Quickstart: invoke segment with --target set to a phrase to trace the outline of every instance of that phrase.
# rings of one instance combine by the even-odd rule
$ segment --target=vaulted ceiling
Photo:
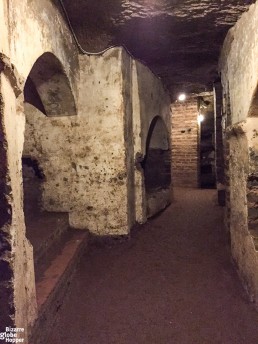
[[[213,81],[217,78],[217,64],[220,50],[227,31],[248,8],[256,0],[134,0],[62,0],[75,32],[82,47],[86,50],[92,52],[97,52],[113,45],[124,45],[133,56],[148,65],[153,72],[159,76],[170,91],[172,96],[181,91],[196,93],[211,90]]]

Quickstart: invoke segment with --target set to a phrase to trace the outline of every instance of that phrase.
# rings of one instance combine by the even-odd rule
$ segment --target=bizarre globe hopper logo
[[[24,328],[16,328],[6,327],[5,330],[5,332],[1,332],[0,335],[0,341],[2,341],[5,343],[24,343],[24,338],[22,338],[22,334],[24,334]]]

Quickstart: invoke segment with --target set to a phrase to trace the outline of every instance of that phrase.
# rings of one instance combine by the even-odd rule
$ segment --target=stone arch
[[[169,187],[171,181],[170,168],[170,160],[169,137],[168,132],[166,126],[164,122],[160,116],[155,116],[150,125],[146,142],[146,153],[143,165],[144,170],[145,182],[145,187],[147,192],[157,188]]]
[[[165,149],[166,151],[169,147],[169,136],[167,128],[161,116],[155,116],[152,120],[149,127],[148,134],[146,142],[146,153],[148,148],[154,146]]]
[[[144,179],[147,202],[147,217],[149,217],[161,210],[169,203],[170,199],[169,190],[170,192],[171,176],[171,155],[169,135],[167,128],[163,120],[160,116],[153,117],[153,119],[149,127],[146,143],[146,154],[142,165],[144,172]]]
[[[77,114],[75,101],[69,80],[60,61],[53,53],[45,52],[38,58],[32,67],[24,86],[24,94],[25,102],[29,103],[34,106],[49,117],[64,116],[73,116]]]
[[[69,80],[58,58],[52,53],[46,52],[41,55],[33,65],[24,85],[23,93],[24,99],[23,109],[25,120],[25,127],[22,160],[23,188],[23,206],[26,229],[26,236],[33,248],[36,283],[39,281],[43,273],[41,268],[42,262],[49,254],[51,247],[56,244],[55,239],[59,240],[69,227],[68,211],[59,204],[53,203],[58,199],[60,190],[61,178],[57,177],[58,180],[54,186],[49,187],[51,174],[55,176],[58,157],[56,147],[62,145],[62,137],[65,137],[64,120],[68,124],[70,119],[66,117],[76,115],[76,106]],[[46,189],[51,189],[52,198],[46,197]]]
[[[258,83],[253,94],[246,122],[246,133],[248,144],[248,168],[247,191],[248,219],[248,227],[251,234],[254,239],[255,248],[258,249],[258,228],[257,224],[258,218],[258,208],[257,210],[258,194],[257,188],[258,180]]]
[[[253,95],[250,108],[248,113],[248,117],[258,117],[258,82],[257,85]]]

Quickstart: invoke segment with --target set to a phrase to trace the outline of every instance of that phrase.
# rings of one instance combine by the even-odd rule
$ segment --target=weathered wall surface
[[[0,26],[1,35],[0,48],[0,52],[5,52],[6,55],[9,55],[9,48],[10,50],[9,43],[9,34],[8,15],[8,2],[4,0],[1,0],[0,3],[0,19],[1,17]]]
[[[26,113],[27,121],[25,147],[24,155],[37,159],[46,177],[43,187],[43,206],[46,211],[66,211],[70,213],[70,224],[77,228],[87,228],[92,232],[98,235],[117,235],[128,234],[127,211],[127,174],[125,154],[124,121],[125,117],[122,70],[123,61],[121,49],[109,50],[104,56],[94,57],[81,56],[80,61],[80,78],[78,106],[78,116],[56,118],[51,118],[46,116],[29,104],[26,104]]]
[[[250,7],[249,11],[243,14],[241,18],[232,29],[230,29],[223,46],[220,61],[220,65],[222,84],[225,92],[229,94],[230,98],[230,106],[232,114],[232,124],[242,121],[247,117],[252,99],[257,86],[258,62],[258,32],[257,28],[258,8],[258,2]]]
[[[139,183],[135,183],[135,155],[146,155],[146,142],[150,124],[155,116],[160,116],[166,124],[169,123],[169,97],[163,89],[161,83],[147,68],[136,63],[132,72],[133,60],[121,49],[108,50],[103,56],[83,56],[79,59],[69,31],[53,2],[45,0],[39,2],[27,0],[20,2],[16,0],[11,2],[0,1],[1,31],[6,35],[0,43],[1,60],[8,56],[8,69],[0,60],[1,84],[1,124],[0,128],[1,144],[0,156],[2,165],[1,170],[1,188],[0,207],[2,216],[1,232],[4,245],[0,263],[5,265],[6,269],[4,295],[1,299],[1,307],[4,311],[2,318],[4,325],[24,327],[27,336],[37,314],[33,260],[33,250],[25,235],[26,230],[24,223],[21,163],[22,154],[37,160],[46,177],[42,191],[42,205],[45,210],[69,212],[70,225],[79,228],[88,228],[97,235],[127,235],[135,221],[142,222],[146,220],[146,201],[144,197],[144,185],[142,172],[140,172]],[[27,102],[23,104],[22,92],[27,78],[36,61],[46,52],[53,54],[62,66],[64,74],[68,79],[76,104],[77,115],[65,117],[66,112],[57,117],[47,117],[39,110]],[[43,93],[49,91],[39,83],[38,88],[42,102],[46,101]],[[132,79],[137,80],[137,91],[135,91]],[[13,76],[14,66],[18,69],[17,76]],[[136,215],[136,206],[140,209]],[[138,203],[134,200],[142,198]],[[57,105],[55,100],[53,106]]]
[[[15,0],[1,6],[6,7],[4,21],[8,18],[7,24],[8,26],[5,31],[9,30],[8,40],[8,44],[0,45],[1,52],[8,56],[16,67],[20,75],[26,79],[33,65],[39,56],[46,52],[51,52],[60,60],[70,81],[73,92],[76,97],[77,93],[78,65],[78,56],[77,49],[74,43],[70,32],[64,20],[54,2],[46,0],[36,1],[25,0],[24,1]],[[3,0],[1,2],[7,3]]]
[[[135,185],[134,170],[135,166],[134,155],[134,149],[133,116],[133,86],[132,82],[133,75],[132,66],[133,62],[132,58],[128,56],[127,52],[123,50],[122,53],[122,82],[123,80],[122,89],[123,102],[124,114],[124,129],[125,151],[125,157],[127,185],[127,216],[128,230],[130,230],[136,221],[136,194]]]
[[[258,17],[258,2],[250,7],[249,11],[245,13],[237,23],[234,28],[230,30],[224,44],[220,61],[221,78],[223,89],[223,120],[225,132],[225,145],[227,197],[227,220],[231,236],[232,255],[237,264],[240,276],[252,300],[258,305],[258,259],[257,255],[258,219],[257,207],[258,201],[257,192],[258,168],[257,161],[258,153],[257,144],[258,113],[254,111],[253,104],[257,95],[258,73],[258,29],[257,25]]]
[[[229,199],[226,206],[230,208],[230,215],[229,222],[231,238],[232,255],[238,266],[240,276],[252,300],[257,302],[258,292],[258,257],[257,253],[258,223],[257,200],[258,202],[257,191],[257,168],[254,173],[254,164],[251,162],[252,156],[258,157],[256,129],[258,124],[257,118],[248,118],[246,122],[242,122],[227,129],[227,136],[229,147],[229,169],[228,174],[230,180]]]
[[[24,218],[22,209],[21,170],[21,154],[23,142],[24,124],[24,117],[21,111],[21,108],[17,107],[16,96],[14,92],[12,83],[8,77],[1,73],[1,126],[0,130],[1,138],[1,194],[0,198],[1,218],[1,255],[0,259],[1,265],[1,286],[0,284],[1,296],[1,321],[0,326],[2,331],[7,326],[13,326],[20,327],[25,329],[24,339],[27,339],[28,331],[31,327],[36,316],[37,312],[35,293],[34,272],[32,248],[25,237],[25,231]]]
[[[168,132],[170,135],[170,108],[169,110],[170,102],[170,98],[168,92],[164,88],[160,79],[159,79],[145,66],[137,61],[134,61],[133,71],[135,79],[137,77],[137,84],[132,86],[139,90],[136,94],[138,99],[134,99],[134,107],[138,106],[140,114],[141,124],[141,153],[145,155],[146,151],[146,144],[147,138],[149,131],[150,125],[155,116],[160,116],[163,120],[167,127]],[[134,113],[134,118],[137,118],[137,113]]]
[[[141,163],[146,155],[146,151],[147,139],[151,123],[156,116],[160,117],[166,125],[168,137],[168,147],[170,150],[170,99],[161,82],[147,67],[136,61],[133,61],[133,73],[132,78],[133,86],[132,90],[133,104],[133,120],[134,142],[135,177],[135,191],[136,213],[136,218],[137,222],[142,223],[146,221],[148,204],[147,202],[144,179],[144,172],[141,166]],[[162,194],[153,202],[155,203],[156,211],[161,210],[166,205],[167,205],[171,198],[170,190],[163,195]]]
[[[215,163],[216,181],[218,193],[218,203],[223,206],[225,205],[225,170],[224,151],[223,128],[222,130],[223,108],[222,110],[223,92],[221,82],[216,82],[213,89],[214,95],[214,117],[215,121],[214,125],[215,133]]]
[[[23,145],[25,119],[23,107],[23,98],[16,99],[23,90],[24,83],[33,65],[39,56],[46,52],[52,52],[63,63],[64,69],[70,81],[74,95],[77,95],[78,59],[76,49],[69,31],[64,22],[62,17],[52,2],[48,1],[8,1],[0,0],[0,26],[1,30],[0,51],[0,62],[1,84],[0,95],[2,100],[0,133],[1,139],[1,163],[4,167],[1,171],[0,205],[1,209],[1,239],[3,243],[0,259],[5,271],[3,278],[4,288],[0,299],[1,317],[1,326],[13,326],[25,328],[25,343],[37,313],[32,247],[25,237],[25,230],[22,197],[22,185],[21,160]]]
[[[73,202],[73,197],[74,191],[72,182],[76,171],[72,167],[73,155],[72,148],[74,147],[73,140],[76,139],[76,134],[72,127],[73,117],[60,117],[56,118],[48,117],[33,106],[25,102],[24,109],[25,107],[26,122],[25,139],[23,153],[23,157],[30,157],[38,162],[40,168],[45,175],[45,179],[42,183],[42,205],[45,210],[54,211],[69,211]]]
[[[172,138],[172,166],[173,186],[192,187],[198,187],[199,185],[199,128],[197,120],[198,114],[197,97],[192,97],[183,102],[178,101],[172,104],[172,118],[171,122],[172,128],[171,132]]]
[[[80,80],[77,116],[54,118],[48,117],[29,104],[25,106],[27,123],[25,135],[24,156],[29,156],[37,160],[45,175],[46,179],[43,184],[43,206],[45,210],[70,212],[70,224],[77,228],[87,228],[93,233],[100,235],[127,235],[136,220],[141,223],[146,220],[146,201],[144,194],[145,187],[143,177],[143,171],[135,168],[135,156],[146,154],[146,142],[150,123],[157,114],[160,114],[169,129],[169,98],[158,79],[145,67],[139,64],[132,74],[132,59],[121,49],[114,49],[105,53],[104,56],[80,56]],[[131,82],[131,78],[137,79],[137,84],[140,88]],[[139,181],[134,177],[134,173],[139,173]],[[146,94],[147,84],[150,91]],[[136,217],[136,212],[142,214]],[[139,97],[144,94],[143,100]],[[134,99],[132,104],[132,91]]]
[[[124,131],[125,107],[123,96],[123,79],[122,75],[123,61],[123,54],[121,49],[109,50],[103,57],[81,57],[80,62],[81,73],[80,86],[80,92],[78,104],[79,118],[86,125],[79,135],[77,142],[81,142],[83,152],[75,162],[78,175],[78,192],[81,196],[76,210],[70,214],[71,224],[77,227],[87,227],[93,232],[99,235],[119,235],[128,234],[127,203],[127,172],[125,156],[125,135]]]

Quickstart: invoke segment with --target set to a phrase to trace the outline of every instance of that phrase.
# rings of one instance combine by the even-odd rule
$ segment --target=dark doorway
[[[34,64],[26,81],[24,89],[24,111],[26,120],[23,152],[22,161],[24,201],[24,213],[26,229],[26,236],[33,247],[34,261],[36,281],[40,280],[46,268],[62,246],[69,228],[68,212],[63,212],[47,211],[46,203],[50,200],[45,200],[44,195],[45,187],[48,183],[47,174],[50,170],[50,165],[47,148],[43,148],[43,131],[52,130],[51,121],[51,117],[61,117],[76,114],[75,104],[68,79],[59,60],[52,53],[44,53]],[[56,191],[53,187],[53,197]]]
[[[203,116],[202,121],[200,121],[200,188],[216,188],[215,158],[215,151],[214,132],[215,134],[214,125],[214,108],[213,95],[206,95],[198,98],[199,117]]]
[[[157,116],[153,120],[150,126],[147,139],[146,148],[146,155],[143,163],[145,183],[145,188],[147,200],[155,200],[156,205],[154,211],[149,203],[147,211],[147,217],[154,215],[153,213],[164,208],[163,203],[167,201],[168,193],[170,189],[171,179],[171,153],[169,143],[169,136],[165,125],[162,119]]]

